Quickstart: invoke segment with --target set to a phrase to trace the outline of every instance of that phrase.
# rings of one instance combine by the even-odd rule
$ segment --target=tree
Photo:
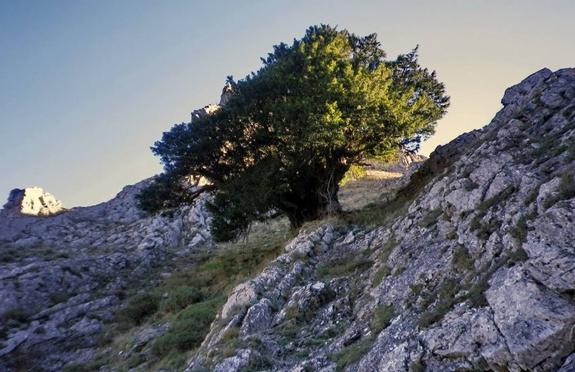
[[[383,157],[402,147],[417,146],[422,139],[432,134],[437,120],[444,115],[449,104],[443,84],[436,79],[435,73],[419,66],[417,59],[417,49],[389,61],[375,34],[363,37],[326,25],[309,27],[303,38],[289,45],[282,43],[273,47],[273,51],[262,59],[263,65],[258,71],[237,82],[229,76],[227,82],[233,92],[225,105],[214,113],[187,123],[177,124],[153,145],[152,151],[159,156],[164,166],[164,174],[139,197],[143,209],[153,212],[190,202],[203,191],[213,192],[214,197],[210,207],[214,214],[213,229],[216,238],[229,239],[246,229],[252,221],[265,218],[272,211],[280,211],[288,217],[293,227],[341,210],[338,200],[339,182],[350,167],[368,157]],[[189,193],[182,187],[181,179],[189,175],[201,176],[209,181],[209,185]]]

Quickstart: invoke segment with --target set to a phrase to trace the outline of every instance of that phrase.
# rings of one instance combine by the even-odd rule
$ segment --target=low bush
[[[206,301],[193,304],[188,306],[178,314],[176,318],[170,326],[169,330],[164,334],[156,339],[151,350],[158,356],[165,356],[175,349],[181,351],[186,351],[194,348],[200,345],[209,330],[209,326],[215,318],[218,310],[225,300],[224,296],[219,296]]]
[[[139,325],[150,316],[157,312],[159,308],[160,298],[157,294],[149,293],[144,293],[136,295],[130,299],[125,307],[119,312],[118,317],[124,322],[133,325]]]
[[[161,309],[162,311],[175,313],[185,308],[189,305],[198,302],[202,300],[202,294],[199,290],[194,287],[188,286],[179,286],[175,290],[168,294],[168,297],[161,302]]]

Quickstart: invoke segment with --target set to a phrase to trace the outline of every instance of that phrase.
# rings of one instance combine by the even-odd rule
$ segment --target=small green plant
[[[510,185],[504,189],[499,193],[490,198],[485,200],[478,205],[478,211],[483,213],[492,207],[507,199],[516,191],[516,186]]]
[[[182,286],[176,288],[173,292],[169,293],[167,298],[163,300],[160,307],[162,311],[175,313],[183,309],[189,305],[195,303],[199,302],[202,298],[202,294],[199,290],[194,287],[186,286]]]
[[[136,295],[130,299],[125,307],[119,312],[118,317],[124,322],[133,325],[139,325],[150,316],[157,312],[159,308],[160,296],[152,293],[143,293]]]
[[[159,356],[166,356],[171,351],[175,349],[181,351],[189,350],[200,345],[209,330],[209,326],[214,319],[218,310],[225,300],[224,296],[220,296],[210,300],[190,305],[178,314],[175,320],[170,326],[169,330],[164,334],[156,339],[152,347],[152,351]]]
[[[447,232],[446,237],[449,240],[454,240],[458,239],[458,234],[456,230],[454,229],[452,229]]]
[[[526,239],[528,232],[527,222],[527,218],[525,216],[521,216],[518,220],[516,224],[510,231],[511,236],[515,238],[518,242],[522,243]]]
[[[537,185],[539,186],[534,187],[527,195],[524,201],[524,205],[527,206],[528,206],[536,200],[539,193],[540,187],[542,185]]]
[[[360,179],[366,176],[367,173],[363,166],[352,164],[348,171],[346,172],[344,176],[340,182],[340,186],[344,186],[350,182]]]
[[[373,265],[373,261],[368,257],[364,255],[359,255],[361,256],[345,258],[336,261],[328,262],[318,267],[317,272],[318,277],[323,278],[333,278],[338,277],[345,276],[349,275],[358,270],[363,270]]]

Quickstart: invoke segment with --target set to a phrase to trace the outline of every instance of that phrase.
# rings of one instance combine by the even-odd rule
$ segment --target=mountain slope
[[[411,183],[391,202],[350,214],[346,219],[302,230],[279,257],[254,278],[235,287],[202,344],[186,370],[237,371],[241,370],[324,371],[343,369],[354,371],[547,370],[572,370],[575,357],[575,181],[575,69],[565,69],[553,73],[545,68],[506,91],[502,101],[504,107],[487,127],[461,136],[446,146],[438,148],[412,178]],[[367,229],[356,221],[380,226]]]
[[[145,217],[136,206],[135,194],[151,181],[147,180],[132,186],[127,186],[112,200],[92,207],[76,208],[51,216],[40,217],[21,214],[13,208],[0,214],[0,345],[0,370],[60,370],[66,363],[90,360],[102,334],[108,325],[116,320],[115,313],[125,305],[125,297],[133,291],[158,282],[160,272],[169,273],[185,257],[211,241],[208,225],[209,219],[202,199],[193,206],[180,209],[170,216]]]

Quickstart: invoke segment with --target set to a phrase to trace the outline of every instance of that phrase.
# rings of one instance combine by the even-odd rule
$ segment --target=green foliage
[[[214,320],[218,310],[225,301],[225,297],[219,296],[206,301],[190,305],[179,313],[167,332],[156,339],[151,350],[158,356],[164,356],[173,350],[185,351],[193,348],[199,346],[208,332],[210,324]]]
[[[182,286],[175,289],[175,290],[168,294],[168,297],[162,301],[160,306],[162,311],[171,312],[177,312],[185,308],[189,305],[201,301],[203,296],[201,292],[197,289],[193,287],[187,286]]]
[[[488,210],[494,206],[497,205],[508,198],[516,191],[516,186],[510,185],[497,194],[492,197],[481,202],[477,208],[479,213],[484,214]]]
[[[150,316],[157,312],[159,308],[160,298],[158,295],[151,293],[144,293],[136,295],[130,299],[125,307],[118,314],[119,319],[126,323],[134,325],[139,325]]]
[[[348,183],[362,178],[366,176],[367,173],[363,167],[359,165],[353,164],[352,164],[339,183],[340,186],[344,186]]]
[[[527,206],[528,206],[536,200],[539,193],[540,187],[542,185],[537,185],[539,186],[534,187],[527,195],[524,201],[524,205]]]
[[[403,146],[407,147],[432,134],[437,120],[443,116],[449,104],[443,84],[437,81],[435,73],[419,66],[417,49],[388,61],[375,34],[363,37],[325,25],[310,27],[302,38],[289,45],[282,43],[275,46],[258,71],[239,81],[227,78],[233,92],[226,105],[212,114],[186,123],[176,125],[153,145],[152,151],[161,158],[165,171],[155,183],[140,194],[140,205],[145,210],[153,212],[188,203],[204,190],[216,190],[212,209],[214,213],[214,228],[217,238],[226,240],[247,229],[250,222],[266,218],[268,210],[282,211],[294,226],[340,211],[337,195],[340,182],[353,164],[357,164],[367,157],[385,156]],[[192,191],[185,188],[180,180],[187,175],[203,176],[211,185]]]
[[[364,255],[358,255],[360,256],[355,256],[343,258],[338,260],[331,261],[321,265],[317,269],[317,273],[318,277],[323,278],[332,278],[344,276],[349,275],[359,270],[363,270],[373,265],[373,261]]]

